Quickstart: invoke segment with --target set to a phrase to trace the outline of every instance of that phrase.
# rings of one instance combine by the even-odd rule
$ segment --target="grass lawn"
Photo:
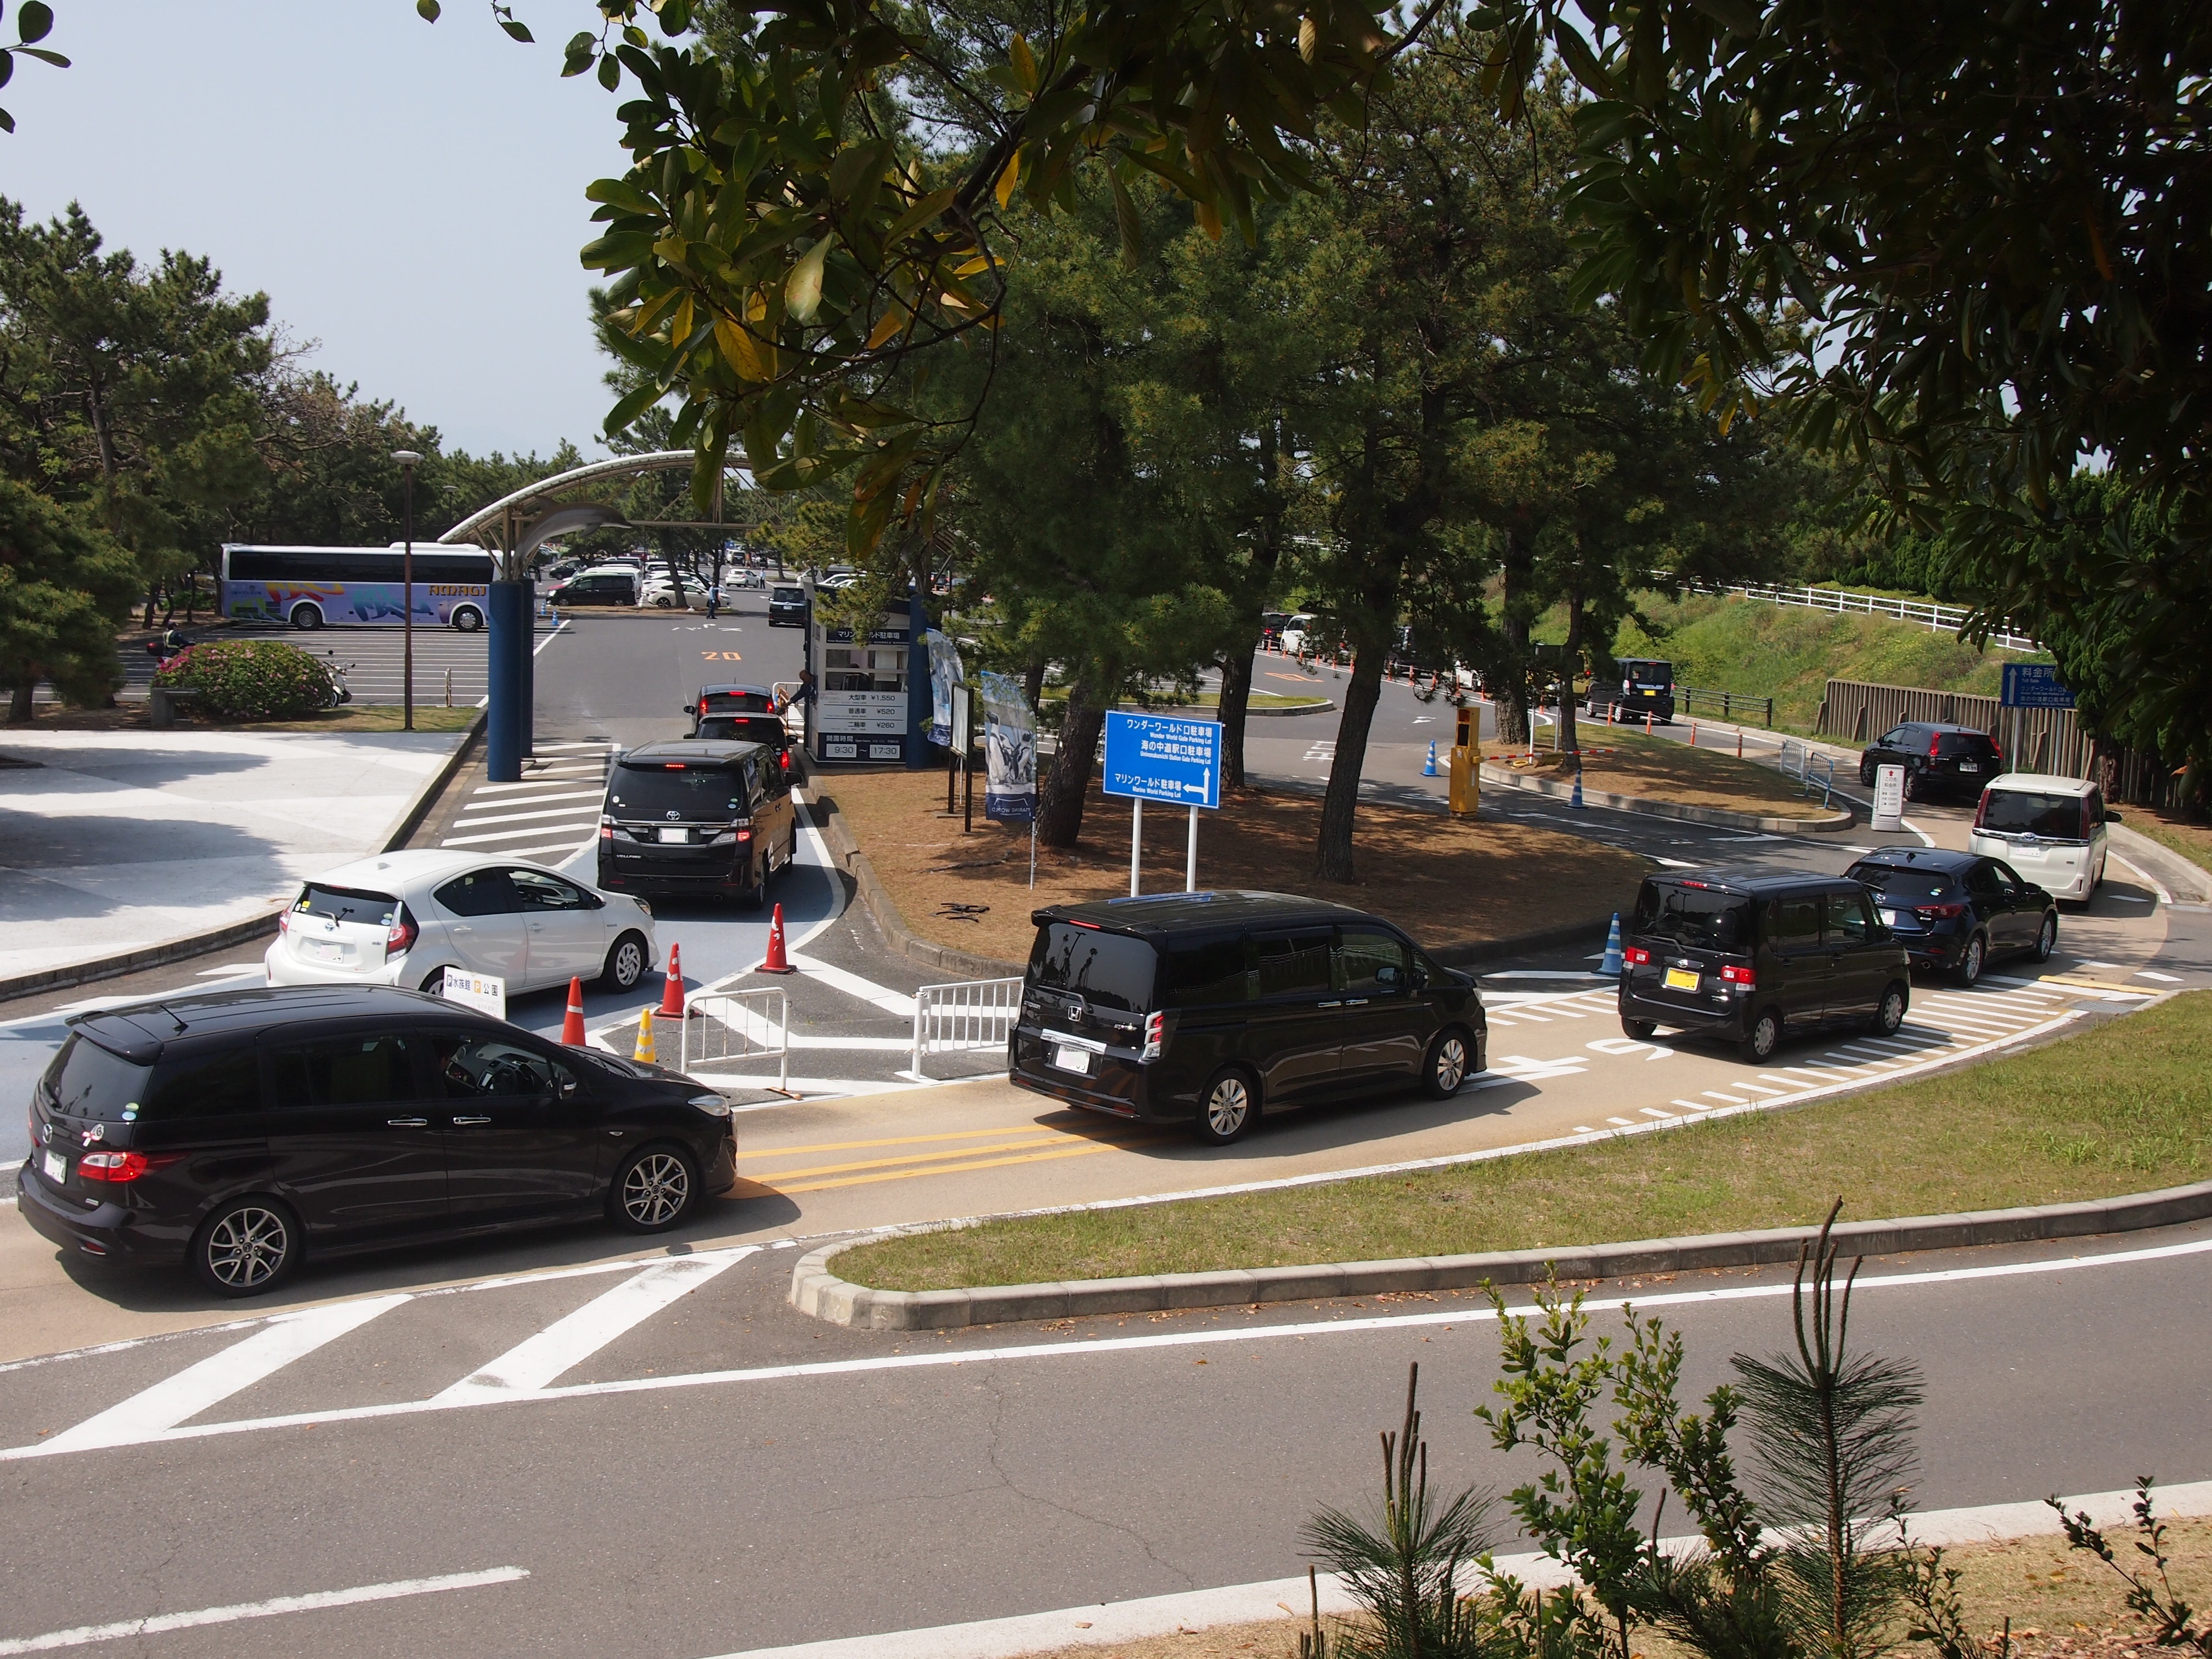
[[[969,1230],[900,1237],[840,1255],[836,1270],[846,1279],[879,1287],[916,1290],[1572,1245],[1816,1223],[1839,1194],[1849,1218],[1942,1213],[2095,1198],[2186,1183],[2212,1176],[2212,993],[2198,991],[2027,1053],[1799,1109],[1686,1124],[1680,1129],[1456,1167],[1218,1199],[996,1222]]]
[[[1092,793],[1079,846],[1068,852],[1039,848],[1035,889],[1029,887],[1030,838],[1025,827],[994,825],[982,817],[982,779],[976,777],[974,830],[963,836],[958,817],[945,818],[943,774],[897,772],[836,773],[821,781],[913,931],[931,940],[1006,962],[1025,961],[1032,941],[1031,909],[1048,903],[1116,897],[1127,893],[1130,803]],[[1388,916],[1430,946],[1497,938],[1583,921],[1601,931],[1612,912],[1629,907],[1645,866],[1642,860],[1579,838],[1486,817],[1462,823],[1437,814],[1362,803],[1354,838],[1358,881],[1323,895]],[[1219,811],[1200,814],[1199,878],[1201,886],[1316,893],[1309,875],[1321,804],[1310,797],[1246,793],[1227,796]],[[1146,891],[1180,890],[1185,866],[1186,814],[1157,806],[1145,816]],[[972,923],[952,920],[943,908],[954,902],[989,907]]]
[[[2190,821],[2179,814],[2130,803],[2123,808],[2125,826],[2167,848],[2203,869],[2212,872],[2212,826]]]
[[[1577,719],[1577,738],[1582,747],[1584,788],[1703,807],[1812,819],[1827,815],[1820,800],[1771,768],[1735,757],[1732,743],[1723,749],[1718,732],[1702,732],[1699,747],[1629,728]],[[1532,763],[1517,763],[1516,769],[1562,782],[1572,781],[1572,757],[1539,748]],[[1486,758],[1527,752],[1494,741],[1484,745]],[[1678,722],[1686,734],[1688,721]]]
[[[2143,1623],[2124,1605],[2124,1585],[2117,1574],[2086,1554],[2068,1550],[2062,1538],[2039,1537],[1946,1549],[1946,1562],[1963,1574],[1957,1587],[1970,1627],[1983,1633],[1993,1654],[2008,1618],[2015,1659],[2130,1659],[2148,1649]],[[1265,1622],[1219,1626],[1131,1642],[1060,1650],[1032,1659],[1294,1659],[1304,1619],[1285,1618]],[[2194,1607],[2212,1600],[2212,1520],[2171,1521],[2167,1545],[2174,1589]],[[1647,1626],[1634,1632],[1634,1649],[1646,1659],[1678,1659],[1687,1651]],[[2123,1561],[2141,1567],[2131,1549],[2133,1529],[2113,1526],[2104,1534]],[[1364,1494],[1313,1493],[1311,1503],[1356,1504]],[[1441,1482],[1449,1489],[1462,1478],[1444,1468]],[[1323,1619],[1332,1631],[1350,1626],[1351,1620]],[[1901,1646],[1900,1654],[1928,1650]],[[1299,1563],[1285,1564],[1285,1577]]]
[[[222,728],[246,731],[299,732],[401,731],[404,711],[399,705],[349,705],[293,721],[240,722]],[[472,706],[450,708],[418,702],[415,709],[415,728],[422,732],[458,732],[466,729],[479,712]]]

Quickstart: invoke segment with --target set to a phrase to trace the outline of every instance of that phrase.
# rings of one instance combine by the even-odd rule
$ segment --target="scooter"
[[[325,665],[333,683],[334,690],[329,706],[334,707],[351,702],[352,697],[345,676],[359,665],[350,663],[341,666],[332,659],[326,661]],[[325,653],[334,658],[335,653]]]
[[[190,649],[194,643],[182,630],[172,629],[165,631],[159,639],[145,642],[143,648],[155,660],[157,665],[163,665]]]

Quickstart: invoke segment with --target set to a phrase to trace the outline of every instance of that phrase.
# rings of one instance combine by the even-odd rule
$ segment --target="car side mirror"
[[[2124,821],[2123,815],[2117,811],[2107,808],[2104,814],[2104,823],[2120,823]]]
[[[690,702],[682,706],[682,712],[688,715],[695,714],[695,706]]]

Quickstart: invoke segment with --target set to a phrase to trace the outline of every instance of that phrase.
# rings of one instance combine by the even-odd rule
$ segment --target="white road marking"
[[[2142,977],[2163,983],[2177,984],[2185,982],[2183,977],[2150,969],[2139,969],[2135,972],[2135,976]]]
[[[1638,1109],[1644,1115],[1661,1119],[1672,1119],[1675,1115],[1660,1108],[1648,1106]]]
[[[1708,1103],[1680,1099],[1675,1099],[1670,1103],[1691,1111],[1698,1112],[1711,1111],[1711,1108]]]
[[[261,1381],[295,1360],[411,1299],[404,1293],[313,1310],[274,1323],[44,1442],[49,1451],[65,1452],[143,1443]]]
[[[750,1246],[674,1259],[653,1265],[550,1325],[434,1397],[448,1403],[488,1396],[500,1397],[538,1391],[638,1324],[703,1285],[759,1247]]]
[[[1717,1101],[1727,1105],[1740,1106],[1748,1103],[1741,1098],[1716,1091],[1701,1091],[1707,1098]]]
[[[2108,858],[2132,872],[2153,889],[2160,902],[2171,905],[2175,902],[2170,890],[2154,877],[2120,854],[2108,852]]]
[[[787,953],[792,964],[801,975],[840,992],[871,1004],[895,1016],[911,1020],[915,1009],[913,995],[901,994],[820,960],[791,951]]]
[[[1900,824],[1917,837],[1924,847],[1934,848],[1936,844],[1933,837],[1911,821],[1900,817]]]
[[[1596,1132],[1587,1126],[1576,1126],[1573,1132],[1579,1134],[1593,1133]]]
[[[492,824],[514,823],[554,819],[581,821],[599,817],[598,805],[568,806],[514,812],[501,811],[498,815],[456,819],[453,828],[476,830]],[[490,804],[501,808],[528,804],[510,801]],[[536,833],[546,827],[540,822],[529,833]]]
[[[1634,1127],[1632,1120],[1620,1117],[1608,1117],[1607,1121],[1609,1124],[1622,1127]]]
[[[441,847],[458,848],[512,842],[521,836],[553,832],[560,828],[568,827],[580,830],[595,827],[596,812],[580,819],[569,815],[561,815],[568,819],[565,824],[538,823],[520,830],[512,830],[489,834],[449,837],[441,842]]]
[[[98,1626],[81,1626],[33,1637],[0,1640],[0,1656],[46,1651],[296,1612],[311,1611],[515,1582],[531,1576],[525,1568],[506,1566],[477,1571],[392,1582],[148,1617]]]
[[[602,799],[602,791],[595,789],[587,791],[569,791],[549,792],[520,799],[508,798],[472,802],[460,809],[463,813],[477,813],[518,805],[527,805],[540,802],[589,800],[596,802]],[[477,822],[501,821],[480,819]]]

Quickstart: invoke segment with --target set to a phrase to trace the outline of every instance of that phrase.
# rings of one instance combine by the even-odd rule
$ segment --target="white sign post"
[[[503,1021],[507,1018],[505,983],[503,978],[471,973],[450,966],[445,969],[441,994],[443,1000],[481,1011]]]
[[[1870,826],[1873,830],[1894,831],[1901,829],[1905,769],[1900,764],[1882,764],[1876,768],[1873,808]]]

